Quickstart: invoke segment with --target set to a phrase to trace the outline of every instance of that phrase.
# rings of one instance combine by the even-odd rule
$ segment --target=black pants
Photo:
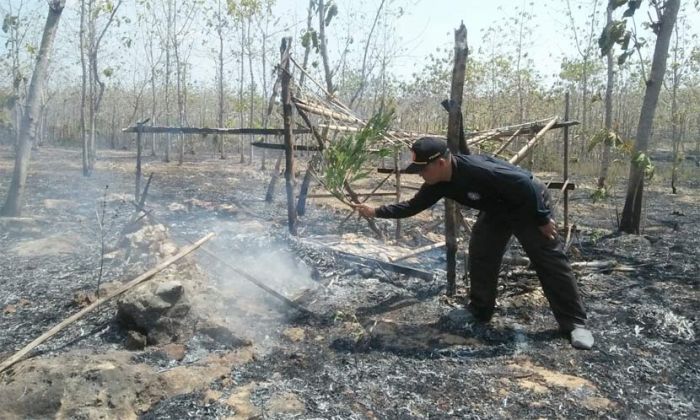
[[[561,330],[567,332],[572,330],[575,325],[585,325],[586,315],[572,270],[567,257],[563,251],[563,244],[558,238],[548,239],[540,231],[535,223],[516,223],[502,216],[496,216],[481,212],[473,228],[469,246],[469,271],[471,284],[470,295],[470,309],[476,317],[485,321],[490,319],[493,314],[497,292],[497,279],[505,249],[511,236],[515,235],[525,251],[538,275],[542,288]],[[548,194],[545,189],[543,194]]]

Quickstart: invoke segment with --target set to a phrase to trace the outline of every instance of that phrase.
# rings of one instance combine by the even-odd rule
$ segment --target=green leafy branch
[[[632,164],[636,167],[642,169],[646,178],[651,179],[655,172],[655,167],[648,154],[641,152],[637,152],[632,159]]]
[[[591,140],[588,146],[588,150],[589,154],[596,146],[603,144],[612,148],[623,152],[626,154],[630,155],[633,149],[633,143],[629,140],[624,140],[614,131],[603,128],[596,132],[596,133]]]
[[[630,56],[644,46],[645,41],[637,39],[636,35],[631,31],[627,29],[627,18],[632,18],[641,5],[642,0],[609,0],[609,6],[614,10],[626,4],[627,8],[623,13],[622,20],[613,20],[604,27],[598,40],[598,44],[601,52],[601,57],[607,55],[610,50],[612,50],[615,44],[619,45],[622,52],[617,58],[618,65],[622,66]],[[634,42],[630,45],[632,38],[634,38]]]
[[[320,173],[320,181],[328,191],[341,201],[350,205],[343,191],[346,185],[365,178],[371,173],[373,169],[368,169],[366,164],[373,159],[390,156],[391,150],[385,147],[381,147],[379,143],[386,133],[393,117],[393,110],[385,113],[380,112],[374,115],[360,131],[344,136],[333,142],[323,151],[324,163]]]

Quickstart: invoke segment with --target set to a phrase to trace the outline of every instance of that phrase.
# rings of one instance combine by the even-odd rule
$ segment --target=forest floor
[[[574,350],[559,333],[533,271],[519,264],[502,266],[497,310],[491,324],[470,326],[464,322],[465,284],[460,279],[456,297],[445,297],[444,250],[436,249],[402,263],[436,273],[432,281],[395,274],[371,263],[362,264],[341,258],[334,249],[384,260],[441,239],[440,228],[430,231],[432,217],[442,214],[442,206],[403,222],[404,240],[379,242],[365,222],[354,216],[343,222],[349,210],[329,199],[312,199],[299,223],[299,237],[287,236],[284,178],[280,180],[273,203],[264,200],[270,173],[231,159],[190,155],[183,166],[150,158],[144,165],[144,174],[154,173],[146,203],[149,223],[166,225],[168,238],[182,247],[212,231],[218,235],[205,246],[221,260],[199,251],[166,272],[172,277],[198,277],[206,290],[192,309],[223,324],[242,340],[216,341],[197,333],[177,342],[127,351],[127,332],[116,319],[116,303],[109,301],[34,350],[29,358],[0,373],[0,418],[525,418],[699,418],[700,370],[698,355],[700,196],[700,168],[686,166],[679,195],[672,195],[663,179],[652,180],[646,189],[644,235],[615,234],[616,207],[622,208],[620,196],[593,203],[591,179],[573,176],[578,188],[571,193],[570,219],[578,227],[570,251],[596,342],[593,351]],[[0,219],[0,362],[84,306],[98,287],[128,281],[151,266],[108,257],[133,215],[134,152],[102,151],[92,177],[82,177],[78,149],[43,148],[33,153],[23,219]],[[235,270],[245,271],[306,308],[310,313],[295,312],[248,282]],[[0,148],[0,196],[5,198],[13,162],[11,150]],[[378,227],[392,237],[395,221],[377,220]],[[522,252],[514,241],[508,255],[515,256]],[[370,190],[380,177],[357,189]],[[474,212],[464,210],[467,220],[473,220]]]

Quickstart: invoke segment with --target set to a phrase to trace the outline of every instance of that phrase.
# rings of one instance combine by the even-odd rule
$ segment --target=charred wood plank
[[[281,136],[285,133],[283,128],[210,128],[188,127],[145,126],[141,126],[141,133],[159,133],[182,134],[196,134],[205,135],[209,134],[228,135],[266,135]],[[293,129],[293,134],[308,134],[312,131],[302,128]],[[122,132],[129,133],[139,132],[139,128],[135,126],[122,129]]]
[[[549,182],[547,185],[548,189],[555,189],[562,190],[563,192],[564,189],[569,190],[575,190],[576,188],[576,184],[572,182],[566,181],[565,182],[557,181],[556,182],[552,181],[554,182]]]
[[[384,261],[370,257],[359,255],[337,250],[330,249],[335,255],[348,261],[353,262],[371,267],[380,267],[381,269],[422,279],[427,281],[431,281],[435,275],[431,272],[400,264]]]
[[[267,143],[259,141],[251,143],[252,146],[260,148],[268,149],[281,150],[285,150],[286,146],[283,144]],[[294,144],[293,149],[297,151],[319,151],[319,148],[315,146],[295,145]]]

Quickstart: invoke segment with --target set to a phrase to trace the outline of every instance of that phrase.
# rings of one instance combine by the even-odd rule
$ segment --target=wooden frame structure
[[[280,62],[277,68],[281,90],[280,94],[283,122],[283,128],[211,128],[146,126],[144,121],[121,131],[137,134],[136,196],[138,201],[141,173],[142,133],[168,133],[232,135],[266,135],[283,136],[284,144],[253,142],[251,146],[285,151],[285,173],[289,232],[296,235],[296,224],[297,208],[302,208],[307,195],[304,188],[295,207],[293,171],[294,165],[294,150],[322,152],[330,142],[325,133],[357,132],[367,125],[365,121],[309,75],[304,68],[297,63],[290,54],[291,38],[282,38],[280,50]],[[455,33],[455,60],[451,92],[451,99],[445,107],[449,113],[447,138],[452,152],[465,152],[468,147],[480,147],[488,144],[497,146],[491,155],[501,157],[517,138],[527,137],[527,143],[507,159],[516,165],[529,155],[546,133],[553,129],[564,128],[564,180],[547,183],[549,188],[561,189],[564,200],[564,229],[568,229],[568,191],[576,187],[568,178],[568,129],[579,122],[569,120],[569,94],[566,94],[565,120],[560,122],[557,116],[522,124],[466,133],[462,136],[461,98],[463,94],[464,70],[467,56],[466,29],[463,23]],[[392,169],[379,168],[377,172],[395,175],[396,188],[394,193],[376,192],[388,178],[383,180],[372,192],[359,194],[347,183],[343,186],[350,202],[361,204],[360,196],[367,198],[376,195],[394,195],[398,202],[401,198],[401,172],[398,150],[401,146],[408,148],[416,139],[426,136],[441,136],[445,135],[399,130],[391,130],[384,135],[382,143],[395,149]],[[456,217],[458,213],[452,203],[447,203],[445,220],[448,269],[448,294],[453,294],[455,290]],[[301,72],[313,83],[323,96],[310,94],[294,84],[292,68]],[[317,146],[294,145],[293,138],[299,134],[311,134]],[[367,219],[370,228],[383,240],[383,235],[372,219]],[[295,112],[307,128],[292,128]],[[397,222],[396,239],[401,237],[401,225]],[[460,144],[460,139],[466,139],[465,144]],[[320,193],[307,196],[320,197]],[[313,171],[313,165],[309,166],[308,171]]]

